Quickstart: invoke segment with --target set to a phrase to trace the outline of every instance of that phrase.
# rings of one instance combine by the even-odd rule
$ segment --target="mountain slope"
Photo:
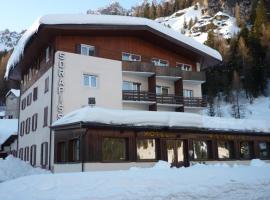
[[[12,32],[7,29],[3,31],[0,31],[0,52],[7,51],[8,51],[14,48],[14,45],[15,47],[17,43],[20,38],[24,32],[25,31],[19,32],[21,33],[13,32]]]
[[[203,43],[207,40],[208,32],[212,29],[214,33],[223,37],[227,39],[231,37],[240,31],[240,29],[236,23],[236,19],[225,13],[219,11],[215,15],[211,16],[204,14],[206,9],[198,4],[195,5],[190,7],[176,12],[168,17],[157,18],[156,21],[165,25],[166,26],[170,27],[175,30],[193,38],[199,42]]]

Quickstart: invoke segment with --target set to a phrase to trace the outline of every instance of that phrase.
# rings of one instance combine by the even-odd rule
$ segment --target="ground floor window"
[[[102,142],[102,161],[123,161],[127,160],[127,139],[125,138],[104,138]]]
[[[208,146],[208,142],[207,141],[203,141],[195,140],[194,142],[193,140],[193,144],[194,158],[196,160],[205,160],[209,158]]]
[[[20,148],[19,151],[19,157],[22,161],[23,159],[23,148]]]
[[[80,140],[78,139],[74,139],[70,141],[69,149],[70,151],[70,161],[72,162],[79,161],[80,159]]]
[[[218,143],[217,141],[218,153],[218,158],[221,159],[229,159],[233,158],[233,142],[229,141],[219,141]]]
[[[29,161],[29,147],[25,147],[24,157],[24,161]]]
[[[45,142],[41,144],[41,166],[44,167],[48,164],[48,142]]]
[[[154,139],[137,139],[136,143],[137,153],[137,159],[140,160],[155,160],[156,158],[156,140]]]
[[[265,142],[259,142],[258,146],[259,144],[259,157],[262,158],[269,158],[269,143]]]
[[[57,145],[57,162],[66,162],[66,143],[64,142],[59,142]]]
[[[33,166],[37,165],[36,164],[36,145],[32,145],[30,149],[30,164]]]
[[[240,158],[243,159],[251,159],[253,154],[253,143],[251,142],[240,142]]]

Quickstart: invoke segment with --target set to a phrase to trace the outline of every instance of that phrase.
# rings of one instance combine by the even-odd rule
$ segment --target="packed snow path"
[[[251,166],[238,166],[230,167],[226,165],[196,165],[190,168],[172,169],[164,162],[160,162],[154,168],[142,169],[135,168],[125,171],[93,172],[62,174],[57,174],[35,175],[4,182],[0,184],[0,199],[11,200],[88,200],[107,200],[111,199],[118,200],[133,200],[137,199],[150,200],[156,200],[205,199],[209,200],[214,199],[233,199],[238,200],[245,199],[269,199],[270,195],[270,166],[258,160],[254,160]]]

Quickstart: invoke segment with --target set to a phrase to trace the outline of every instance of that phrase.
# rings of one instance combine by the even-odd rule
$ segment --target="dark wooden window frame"
[[[19,151],[19,157],[22,161],[23,159],[23,153],[24,149],[22,148],[20,148]]]
[[[229,160],[227,161],[232,160],[236,160],[235,157],[236,157],[236,153],[235,149],[234,142],[233,140],[217,140],[216,145],[214,148],[215,148],[217,153],[216,158],[218,160],[225,161]],[[221,142],[228,142],[230,143],[232,152],[230,152],[230,158],[219,158],[218,151],[218,143]]]
[[[43,121],[43,127],[47,127],[48,125],[48,106],[44,108],[44,112]]]
[[[257,149],[258,147],[258,153],[259,159],[266,160],[270,158],[270,142],[268,141],[260,141],[262,140],[258,141],[257,146],[258,144]],[[267,147],[267,154],[269,154],[265,157],[261,157],[260,154],[260,149],[259,144],[261,143],[266,143]]]
[[[30,149],[30,164],[33,166],[37,165],[36,164],[36,145],[32,145]]]
[[[46,167],[48,163],[48,142],[43,142],[41,145],[41,154],[40,165],[43,167],[41,168],[46,168]],[[44,158],[45,155],[45,163],[43,162]]]
[[[33,90],[33,101],[36,101],[38,98],[38,87],[35,87]]]
[[[20,136],[23,136],[25,131],[25,121],[22,121],[20,124]]]
[[[247,140],[240,140],[239,143],[239,159],[242,160],[250,160],[254,158],[255,156],[255,146],[253,141]],[[250,149],[251,147],[250,151],[250,155],[249,156],[251,157],[247,158],[242,158],[241,155],[241,143],[249,143]]]
[[[68,150],[68,146],[66,141],[58,141],[56,145],[56,163],[67,163],[68,161],[67,157],[68,153],[67,154]],[[64,145],[64,157],[63,159],[61,153],[62,148],[61,150],[61,145]]]
[[[29,147],[28,146],[24,148],[24,161],[29,161]]]
[[[32,131],[35,132],[37,128],[38,116],[38,115],[36,112],[32,117]]]
[[[203,138],[202,139],[198,138],[199,139],[191,139],[192,143],[193,156],[190,158],[192,161],[201,162],[207,161],[211,160],[209,161],[213,160],[213,151],[212,144],[213,146],[213,141],[209,139]],[[194,148],[194,142],[197,141],[202,141],[207,143],[207,159],[195,159],[194,156],[195,153]]]
[[[49,90],[49,77],[47,77],[44,82],[45,86],[44,84],[44,93],[47,93]]]
[[[30,133],[31,125],[31,118],[27,118],[26,120],[25,133],[28,134]]]
[[[69,139],[68,146],[68,162],[80,162],[81,158],[81,142],[79,137],[75,138],[74,138],[70,140]],[[74,142],[77,141],[79,142],[79,158],[76,160],[75,161],[73,154],[74,156],[75,151],[74,146]]]
[[[26,98],[23,98],[21,102],[21,108],[23,111],[26,107]]]
[[[32,93],[29,93],[27,96],[27,106],[30,106],[32,101]]]

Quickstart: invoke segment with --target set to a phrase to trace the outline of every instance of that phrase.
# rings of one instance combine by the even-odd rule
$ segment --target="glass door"
[[[184,166],[185,162],[184,149],[184,141],[182,140],[173,140],[171,139],[166,141],[167,151],[167,160],[171,165],[176,167],[180,167]]]

